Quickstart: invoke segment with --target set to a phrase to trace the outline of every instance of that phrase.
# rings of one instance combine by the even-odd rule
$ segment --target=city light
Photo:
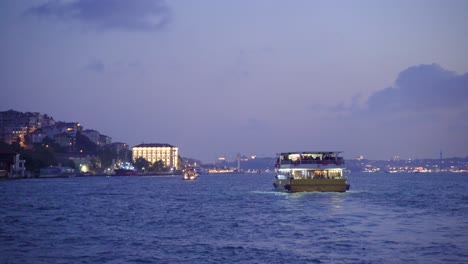
[[[80,164],[80,170],[82,173],[86,173],[89,172],[89,169],[87,165],[85,164]]]

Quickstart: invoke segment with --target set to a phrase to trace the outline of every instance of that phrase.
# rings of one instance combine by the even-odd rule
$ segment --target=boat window
[[[329,175],[331,177],[336,177],[338,178],[342,176],[341,174],[341,170],[330,170]]]

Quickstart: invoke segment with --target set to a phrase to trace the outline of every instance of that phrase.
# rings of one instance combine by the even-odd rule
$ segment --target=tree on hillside
[[[83,135],[79,132],[77,132],[76,135],[74,150],[74,151],[79,152],[81,152],[89,154],[94,154],[97,152],[98,146],[87,137]]]
[[[52,139],[47,136],[42,140],[42,142],[41,143],[37,143],[33,144],[34,148],[39,148],[42,146],[53,149],[56,153],[61,153],[66,152],[67,148],[61,146]]]
[[[136,168],[140,171],[145,170],[150,167],[151,163],[142,157],[138,157],[133,164],[135,168]]]
[[[95,171],[93,172],[99,171],[99,170],[102,166],[101,167],[101,162],[99,158],[95,156],[91,156],[90,161],[89,159],[89,164],[90,170]]]
[[[184,161],[180,155],[177,157],[178,161],[178,165],[176,169],[179,170],[184,167]],[[199,163],[201,163],[200,161]]]
[[[127,149],[123,149],[119,151],[118,155],[118,159],[122,161],[126,162],[130,160],[131,160],[132,155],[132,151]]]
[[[152,167],[152,171],[160,172],[165,170],[166,169],[162,160],[157,160],[159,161],[154,162],[151,167]]]
[[[99,158],[101,162],[101,166],[104,168],[107,168],[111,166],[112,164],[112,160],[113,160],[117,159],[118,155],[115,149],[108,147],[102,147],[97,150],[97,155]]]
[[[25,166],[27,170],[32,171],[38,170],[45,167],[53,166],[57,165],[56,156],[54,147],[46,144],[36,144],[32,150],[28,150],[23,148],[19,146],[20,145],[16,143],[11,145],[12,151],[19,153],[22,159],[26,160]]]

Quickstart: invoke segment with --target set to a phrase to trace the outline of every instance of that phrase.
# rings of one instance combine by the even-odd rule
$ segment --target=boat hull
[[[124,169],[116,169],[115,171],[114,169],[115,176],[138,176],[138,172],[134,170]]]
[[[348,184],[346,179],[276,179],[273,185],[277,191],[294,192],[345,192],[349,189],[350,185]]]

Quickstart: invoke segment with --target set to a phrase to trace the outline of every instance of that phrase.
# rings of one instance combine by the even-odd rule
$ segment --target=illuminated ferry
[[[197,179],[199,175],[194,168],[188,167],[183,171],[183,179],[186,180],[195,180]]]
[[[336,151],[311,151],[309,152],[290,152],[280,153],[275,166],[276,178],[273,184],[276,190],[290,192],[344,192],[348,190],[350,186],[343,175],[343,171],[345,167],[345,163],[343,158],[338,155],[342,152]]]
[[[114,170],[114,175],[117,176],[136,176],[138,175],[138,171],[134,168],[132,164],[128,162],[123,162],[125,163],[120,164],[119,168]]]

